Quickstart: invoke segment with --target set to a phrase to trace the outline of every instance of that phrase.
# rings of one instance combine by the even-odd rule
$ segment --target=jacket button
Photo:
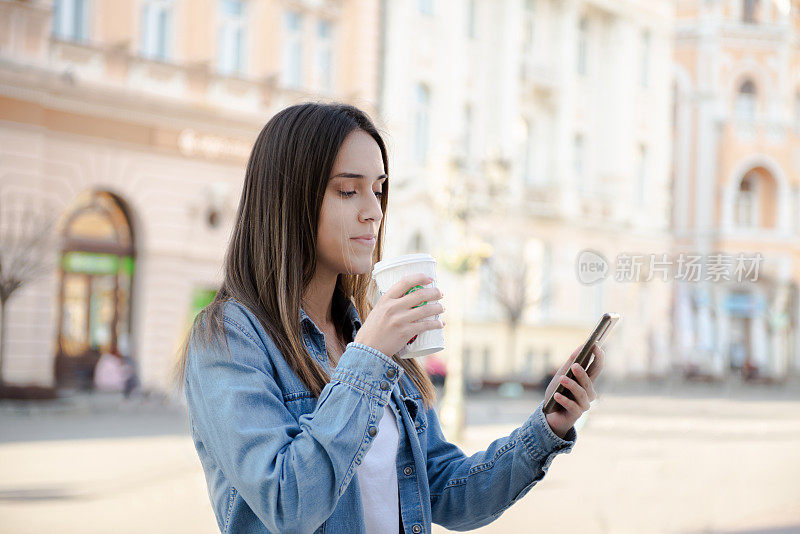
[[[368,431],[369,435],[372,437],[373,437],[377,434],[378,430],[375,426],[371,426]]]
[[[420,525],[416,524],[412,526],[412,531],[417,534],[421,532],[422,531],[422,527]]]
[[[408,476],[412,475],[413,471],[414,470],[410,467],[406,467],[405,469],[404,467],[404,473],[407,477]]]
[[[391,379],[395,377],[396,375],[396,370],[393,368],[389,368],[386,373],[386,376]]]
[[[380,384],[380,388],[385,391],[388,390],[389,386],[388,382],[384,381],[383,380]]]
[[[420,427],[420,423],[419,421],[415,421],[415,423],[414,423],[416,428],[419,428]]]

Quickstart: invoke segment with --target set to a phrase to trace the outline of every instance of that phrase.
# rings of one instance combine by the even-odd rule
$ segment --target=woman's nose
[[[372,219],[376,221],[380,221],[383,213],[379,199],[373,195],[372,196],[374,200],[370,202],[370,205],[361,212],[363,218],[368,219]]]

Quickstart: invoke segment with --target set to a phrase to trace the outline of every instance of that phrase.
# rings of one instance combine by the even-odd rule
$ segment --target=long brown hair
[[[181,349],[175,368],[174,379],[178,388],[183,386],[190,346],[197,342],[210,343],[225,339],[222,315],[224,303],[233,298],[252,311],[278,348],[286,361],[316,398],[330,379],[326,369],[308,352],[300,333],[301,296],[315,273],[318,222],[324,196],[337,154],[348,134],[357,129],[363,130],[375,140],[381,151],[385,174],[389,174],[385,143],[367,114],[349,104],[309,102],[288,107],[275,114],[262,129],[250,154],[232,236],[226,252],[223,281],[213,301],[196,316]],[[370,312],[377,288],[369,273],[351,275],[340,274],[336,283],[355,306],[363,322]],[[433,406],[436,394],[430,378],[417,360],[400,358],[395,354],[391,357],[403,368],[419,391],[426,407]],[[385,215],[380,224],[373,256],[373,264],[382,258]],[[389,180],[382,183],[381,209],[386,214]]]

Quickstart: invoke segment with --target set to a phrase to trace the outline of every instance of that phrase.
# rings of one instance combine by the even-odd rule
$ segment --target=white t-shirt
[[[364,510],[366,533],[371,534],[396,533],[399,527],[398,492],[396,460],[399,437],[396,418],[391,408],[387,405],[384,409],[384,414],[379,423],[379,428],[371,447],[365,455],[357,469],[359,485]]]

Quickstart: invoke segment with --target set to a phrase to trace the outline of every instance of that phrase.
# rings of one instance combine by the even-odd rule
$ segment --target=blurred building
[[[392,206],[387,229],[387,254],[427,251],[440,260],[439,276],[451,290],[444,299],[464,310],[463,347],[449,333],[445,358],[462,349],[469,379],[535,381],[561,364],[586,337],[605,311],[619,311],[624,317],[609,343],[608,373],[621,377],[664,373],[669,366],[671,283],[657,278],[623,282],[613,280],[616,255],[625,252],[669,252],[672,246],[670,233],[671,95],[673,1],[624,2],[563,0],[444,1],[386,1],[386,51],[381,109],[393,154]],[[481,266],[460,278],[443,268],[446,257],[470,251],[452,251],[456,244],[479,251],[484,243],[493,253]],[[608,279],[583,285],[576,275],[578,253],[586,249],[597,251],[608,260]],[[403,225],[391,223],[404,214]],[[448,317],[457,313],[446,303]],[[453,334],[456,322],[447,322]]]
[[[800,373],[800,300],[797,293],[800,280],[800,2],[769,0],[718,1],[712,2],[682,0],[678,2],[675,47],[675,109],[674,226],[678,253],[717,254],[727,262],[741,253],[761,252],[764,257],[756,283],[733,277],[712,282],[688,282],[677,284],[674,306],[675,344],[682,366],[702,374],[723,377],[746,366],[749,373],[778,380]]]
[[[800,367],[797,284],[800,153],[800,95],[797,18],[786,1],[554,0],[56,0],[0,1],[0,209],[35,204],[59,216],[53,274],[21,288],[9,305],[5,378],[10,381],[81,385],[101,352],[115,350],[134,358],[145,388],[166,388],[168,371],[192,315],[213,297],[252,141],[273,113],[299,101],[335,99],[359,105],[373,116],[387,138],[392,178],[385,256],[422,251],[436,256],[450,318],[456,304],[464,321],[449,321],[447,357],[463,355],[469,379],[537,381],[563,362],[605,311],[619,311],[624,318],[609,342],[608,374],[619,377],[662,375],[675,368],[720,374],[743,363],[778,377]],[[768,260],[757,284],[675,283],[651,257],[680,252],[763,252]],[[622,258],[649,253],[634,278],[617,277]],[[588,255],[606,268],[599,279],[584,281],[578,259]]]
[[[7,381],[79,386],[87,380],[100,352],[116,350],[135,359],[144,388],[166,388],[172,362],[193,313],[208,302],[221,280],[220,269],[252,142],[273,112],[298,101],[330,98],[351,102],[375,115],[379,76],[379,4],[372,0],[315,1],[61,0],[0,1],[0,211],[30,203],[59,214],[57,250],[53,250],[53,274],[21,288],[9,303],[5,377]]]

